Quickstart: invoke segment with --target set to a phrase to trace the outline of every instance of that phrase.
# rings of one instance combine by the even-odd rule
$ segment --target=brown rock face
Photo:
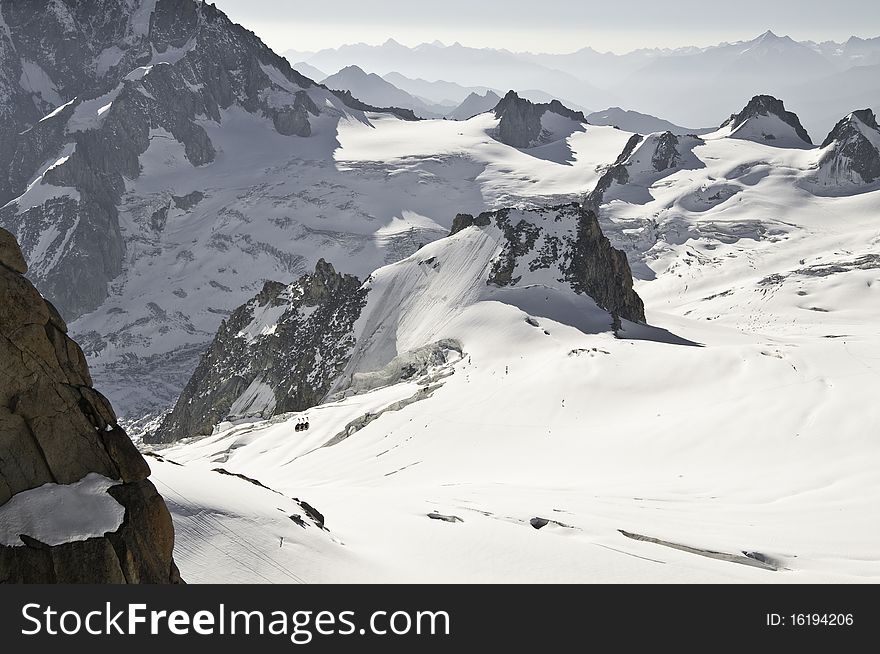
[[[148,479],[150,468],[116,420],[116,416],[108,401],[93,386],[82,350],[66,335],[67,327],[54,307],[21,275],[26,269],[19,247],[10,232],[0,229],[0,507],[17,494],[48,483],[67,484],[79,481],[89,473],[97,473],[120,482],[107,491],[126,509],[123,521],[117,531],[97,537],[49,547],[24,533],[18,546],[0,545],[0,582],[29,583],[173,583],[181,581],[172,557],[174,535],[170,515],[163,500]]]

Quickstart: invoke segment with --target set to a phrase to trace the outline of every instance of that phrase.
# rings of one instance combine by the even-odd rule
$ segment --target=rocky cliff
[[[601,204],[615,198],[622,187],[626,185],[648,187],[659,179],[683,168],[703,167],[701,163],[693,154],[693,148],[705,142],[700,138],[692,135],[677,136],[668,131],[644,136],[636,134],[630,138],[618,158],[602,175],[585,201],[586,205],[596,212]]]
[[[150,468],[118,423],[110,403],[94,388],[82,351],[67,335],[65,321],[24,276],[27,268],[20,249],[10,233],[0,230],[0,454],[0,582],[51,583],[175,583],[181,581],[172,557],[174,531],[167,507],[149,479]]]
[[[152,442],[171,442],[189,436],[210,434],[213,427],[222,420],[265,417],[284,412],[303,410],[320,402],[347,363],[354,341],[351,330],[367,298],[357,277],[337,273],[332,265],[321,259],[313,272],[288,285],[269,281],[257,296],[234,311],[222,325],[174,407],[157,432],[147,438]]]
[[[535,103],[520,97],[511,89],[494,108],[495,114],[499,121],[496,137],[499,141],[517,148],[530,148],[554,140],[553,129],[543,120],[548,113],[580,125],[588,123],[582,112],[570,110],[557,100],[553,100],[549,103]]]
[[[516,273],[526,268],[531,274],[541,270],[559,271],[563,280],[577,293],[589,296],[602,308],[612,315],[616,326],[622,318],[634,322],[645,322],[644,303],[633,289],[632,274],[624,253],[612,247],[600,228],[595,211],[591,208],[572,203],[529,212],[517,212],[507,209],[483,213],[475,217],[465,214],[457,215],[451,232],[451,236],[471,225],[482,227],[496,227],[503,234],[501,249],[492,262],[486,283],[500,287],[515,285],[521,282],[523,275]],[[568,233],[554,234],[538,221],[524,219],[523,214],[528,216],[556,213],[555,222],[564,222],[570,225]]]
[[[849,188],[871,184],[880,179],[880,130],[874,114],[869,108],[853,112],[838,122],[822,143],[823,153],[819,161],[816,182],[820,187],[845,190]]]
[[[813,145],[811,138],[801,124],[796,114],[785,109],[783,101],[768,95],[755,95],[739,113],[734,114],[721,125],[721,129],[727,130],[731,136],[786,147],[806,148]]]

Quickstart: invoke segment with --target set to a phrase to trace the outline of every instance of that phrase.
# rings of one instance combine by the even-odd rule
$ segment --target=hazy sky
[[[853,34],[864,37],[880,35],[880,7],[877,0],[671,0],[501,0],[411,0],[399,1],[377,0],[214,0],[233,19],[256,32],[273,50],[315,50],[355,42],[380,43],[391,37],[408,46],[437,39],[449,44],[457,40],[464,45],[550,52],[568,52],[589,45],[597,49],[624,52],[641,47],[705,46],[724,41],[747,40],[769,29],[797,40],[842,40]]]

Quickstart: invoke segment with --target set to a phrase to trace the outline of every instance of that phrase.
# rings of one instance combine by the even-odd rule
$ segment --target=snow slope
[[[195,168],[186,160],[181,144],[154,129],[148,150],[140,157],[141,175],[128,183],[120,208],[120,223],[127,249],[124,271],[111,285],[109,299],[96,311],[73,322],[71,328],[87,354],[93,373],[122,415],[133,416],[170,406],[196,365],[198,353],[210,341],[222,318],[257,292],[265,279],[291,282],[323,257],[343,271],[364,277],[372,270],[413,253],[420,245],[446,235],[456,212],[478,212],[494,207],[573,199],[589,189],[603,167],[615,159],[628,135],[612,128],[598,127],[574,133],[565,141],[574,153],[574,162],[560,163],[500,144],[486,133],[498,123],[490,114],[467,121],[405,121],[383,114],[312,117],[312,136],[297,140],[277,134],[270,122],[234,108],[223,112],[221,123],[201,122],[218,153],[213,163]],[[182,201],[197,191],[196,203]]]
[[[692,147],[699,164],[672,168],[647,183],[635,202],[625,193],[601,205],[603,228],[616,244],[627,248],[653,329],[630,325],[619,335],[578,325],[553,294],[524,311],[512,297],[485,298],[447,316],[431,313],[459,303],[453,285],[445,297],[402,299],[419,304],[426,320],[399,332],[413,344],[442,336],[458,339],[464,352],[414,380],[343,397],[308,411],[310,431],[294,432],[299,413],[244,425],[222,425],[211,437],[166,448],[161,454],[178,463],[179,492],[197,497],[198,473],[215,465],[246,474],[287,495],[307,497],[326,516],[329,531],[345,545],[285,558],[283,564],[310,581],[699,582],[877,582],[880,578],[880,527],[874,518],[880,495],[880,453],[873,427],[880,419],[875,397],[880,366],[880,302],[880,195],[876,191],[841,197],[816,197],[800,187],[818,152],[784,148],[735,138],[716,138]],[[241,579],[240,566],[223,554],[199,550],[178,558],[184,576],[215,581]],[[215,527],[209,534],[232,547],[241,547],[240,538]],[[183,530],[178,537],[181,550],[195,550],[198,540]],[[413,255],[427,262],[438,242]],[[350,566],[335,565],[340,549]],[[187,518],[172,507],[178,526]]]

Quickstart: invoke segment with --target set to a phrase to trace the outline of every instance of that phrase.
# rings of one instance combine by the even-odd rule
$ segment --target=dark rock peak
[[[210,434],[214,426],[227,418],[269,417],[279,413],[304,410],[320,402],[348,363],[354,343],[353,327],[366,301],[367,293],[358,277],[338,273],[330,263],[320,258],[313,273],[304,275],[290,285],[268,280],[258,295],[239,307],[224,321],[170,414],[165,419],[157,432],[146,439],[150,442],[171,442],[192,436]]]
[[[517,282],[511,276],[519,258],[536,255],[528,264],[530,271],[557,266],[574,291],[587,295],[612,315],[616,329],[621,318],[636,322],[645,322],[644,304],[634,290],[631,271],[625,254],[613,247],[601,231],[596,212],[576,202],[533,210],[540,213],[557,212],[558,218],[576,221],[575,237],[563,243],[558,243],[548,251],[534,252],[533,249],[541,230],[534,224],[522,220],[515,224],[510,221],[510,209],[503,209],[485,214],[505,235],[505,243],[502,253],[493,263],[488,282],[503,287]]]
[[[858,130],[857,126],[853,124],[853,119],[856,119],[869,128],[874,130],[880,132],[880,127],[876,121],[876,117],[871,109],[854,110],[852,113],[840,120],[822,142],[821,147],[825,148],[833,142],[843,140],[852,134],[853,130]]]
[[[493,261],[488,282],[497,286],[515,285],[519,279],[512,277],[519,261],[527,260],[530,271],[558,266],[563,278],[575,292],[588,295],[602,308],[611,314],[617,327],[621,318],[636,322],[645,322],[644,304],[634,290],[631,270],[624,253],[615,249],[601,231],[595,210],[578,202],[525,211],[536,214],[557,213],[556,219],[573,221],[575,225],[574,237],[560,241],[553,239],[546,249],[537,252],[535,247],[542,230],[537,221],[522,220],[513,224],[510,208],[484,212],[475,217],[468,214],[458,214],[454,222],[452,234],[471,226],[485,227],[493,225],[504,233],[504,244],[501,254]]]
[[[583,123],[587,123],[586,118],[582,112],[569,109],[562,104],[559,100],[555,99],[548,103],[535,103],[525,98],[520,97],[514,90],[509,90],[496,106],[494,110],[497,117],[502,117],[508,110],[531,111],[538,112],[542,114],[546,111],[551,111],[560,115]]]
[[[540,139],[542,132],[541,118],[548,111],[581,123],[588,124],[583,112],[571,110],[555,99],[548,103],[535,103],[521,97],[511,89],[501,100],[494,109],[495,116],[499,119],[497,138],[502,142],[517,148],[526,148],[535,145]]]
[[[116,482],[106,492],[126,510],[119,528],[103,535],[52,545],[40,542],[30,534],[20,534],[21,544],[0,545],[0,582],[25,583],[171,583],[181,581],[172,557],[174,536],[171,518],[164,502],[148,478],[151,469],[119,424],[110,403],[93,386],[82,350],[66,335],[67,327],[59,314],[21,274],[23,259],[11,234],[0,228],[0,436],[0,507],[21,493],[49,484],[75,484],[94,472]]]
[[[877,145],[880,141],[880,131],[874,113],[869,108],[853,112],[838,122],[823,142],[822,147],[827,149],[819,163],[819,179],[821,185],[832,187],[871,184],[880,179],[880,150]],[[873,130],[875,138],[868,138]]]
[[[678,150],[679,142],[679,138],[668,131],[661,134],[656,140],[656,146],[652,156],[652,165],[655,171],[660,172],[669,169],[674,168],[680,159],[680,154]]]
[[[750,119],[760,116],[774,115],[793,128],[798,137],[808,144],[812,145],[812,140],[801,124],[796,114],[786,110],[782,101],[772,96],[766,95],[755,95],[738,114],[734,114],[720,126],[730,126],[733,131]]]

